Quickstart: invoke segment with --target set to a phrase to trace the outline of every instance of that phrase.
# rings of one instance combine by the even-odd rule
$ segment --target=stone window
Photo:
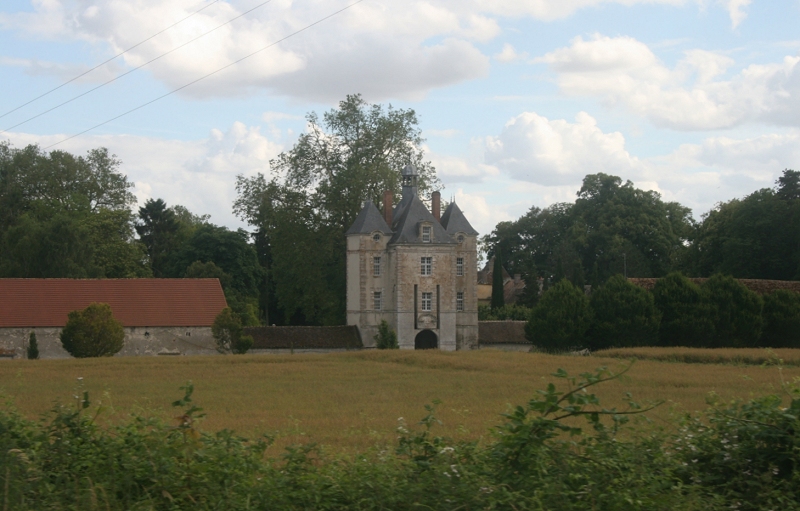
[[[373,309],[376,310],[382,310],[382,292],[380,291],[374,291],[373,294]]]
[[[421,276],[430,276],[432,273],[432,257],[427,256],[425,257],[421,257]]]
[[[421,236],[423,244],[424,243],[430,243],[431,241],[431,237],[432,227],[428,225],[423,225],[422,228]]]
[[[464,237],[463,235],[458,235],[457,237],[457,241],[459,244],[463,243],[465,238]]]
[[[421,311],[432,311],[432,298],[433,292],[422,292],[421,297]]]
[[[456,272],[457,276],[463,276],[464,274],[464,258],[462,257],[457,257],[456,260]]]
[[[375,233],[372,238],[374,242],[380,242],[381,240],[381,234],[377,233]]]
[[[463,311],[464,309],[464,292],[459,290],[456,294],[456,310],[459,311]]]
[[[381,274],[381,257],[377,256],[373,258],[373,276],[380,276]]]

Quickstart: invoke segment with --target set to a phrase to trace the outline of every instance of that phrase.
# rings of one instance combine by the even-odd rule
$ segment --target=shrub
[[[385,320],[382,320],[378,327],[378,332],[374,337],[377,349],[399,349],[396,333]]]
[[[585,348],[585,334],[591,322],[591,310],[589,306],[589,301],[585,294],[566,279],[562,280],[544,294],[530,315],[530,318],[525,328],[526,338],[539,348],[545,351],[554,352]]]
[[[251,348],[254,342],[252,336],[244,334],[242,324],[238,315],[233,312],[231,308],[226,307],[217,315],[212,326],[212,334],[215,340],[217,350],[221,353],[229,353],[244,354]]]
[[[27,359],[34,360],[39,358],[38,342],[35,333],[31,332],[29,336],[29,341],[27,349]]]
[[[528,321],[532,309],[522,305],[508,304],[493,310],[492,308],[486,305],[479,305],[478,311],[479,321],[500,321],[505,320],[524,321]]]
[[[763,301],[756,293],[750,290],[733,277],[717,274],[708,279],[701,288],[711,306],[711,318],[715,328],[715,334],[711,347],[752,347],[757,345],[760,336],[762,325],[762,319],[761,314]]]
[[[588,336],[589,347],[594,350],[615,347],[648,346],[657,344],[660,315],[655,306],[653,295],[644,289],[629,282],[621,274],[612,277],[593,294],[590,301],[593,313],[593,319]]]
[[[111,356],[119,352],[124,344],[124,330],[122,324],[114,318],[111,308],[107,303],[92,303],[81,311],[73,311],[69,313],[67,323],[60,333],[60,338],[63,348],[74,357],[81,358]]]
[[[777,290],[763,297],[763,331],[760,345],[764,346],[800,348],[800,294],[787,290]]]
[[[654,302],[656,307],[662,315],[659,331],[659,338],[661,346],[688,346],[695,347],[706,346],[712,341],[714,334],[714,326],[710,318],[710,304],[698,286],[678,272],[674,272],[658,280],[653,290]]]

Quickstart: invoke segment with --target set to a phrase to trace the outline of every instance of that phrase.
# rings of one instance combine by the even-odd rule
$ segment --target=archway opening
[[[432,331],[426,329],[419,332],[415,338],[415,350],[434,349],[438,349],[438,338],[436,334]]]

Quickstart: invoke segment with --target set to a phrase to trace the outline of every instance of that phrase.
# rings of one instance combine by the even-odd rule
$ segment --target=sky
[[[348,94],[360,93],[367,101],[416,111],[425,141],[424,149],[444,185],[443,198],[454,198],[478,232],[488,234],[499,221],[514,220],[533,207],[574,201],[585,174],[609,173],[691,208],[696,220],[718,204],[772,186],[785,168],[800,168],[800,0],[61,0],[2,0],[0,13],[0,137],[19,149],[29,144],[81,154],[105,146],[122,161],[120,169],[133,184],[140,205],[152,197],[185,206],[197,214],[211,214],[211,222],[233,228],[246,227],[232,212],[236,175],[272,174],[268,161],[290,148],[306,127],[306,113],[328,111]]]

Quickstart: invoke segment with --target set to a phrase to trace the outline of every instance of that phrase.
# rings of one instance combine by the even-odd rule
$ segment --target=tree
[[[542,296],[539,302],[531,313],[530,318],[525,327],[526,338],[532,342],[539,349],[550,352],[559,352],[582,349],[586,347],[586,339],[585,335],[591,323],[592,313],[588,299],[583,291],[579,289],[566,279],[562,279]]]
[[[378,327],[378,332],[374,337],[377,349],[399,349],[396,333],[385,320],[382,319]]]
[[[491,302],[491,307],[493,310],[501,308],[505,305],[504,298],[504,285],[503,270],[501,258],[502,255],[498,248],[495,252],[493,260],[492,287]]]
[[[212,326],[212,334],[216,342],[217,350],[221,353],[227,353],[244,354],[251,348],[254,342],[253,337],[243,333],[243,329],[241,321],[238,315],[233,312],[228,306],[217,315]]]
[[[359,95],[350,95],[335,108],[320,117],[314,112],[307,116],[308,131],[301,135],[294,147],[270,162],[272,173],[283,177],[268,181],[261,173],[251,178],[237,177],[237,198],[233,211],[256,230],[253,235],[259,248],[259,259],[267,271],[268,281],[261,287],[264,293],[270,292],[264,308],[281,312],[276,321],[300,324],[342,324],[345,320],[345,233],[367,199],[379,205],[384,190],[399,192],[400,170],[409,163],[414,164],[420,173],[419,186],[423,193],[440,187],[432,165],[424,160],[421,133],[415,111],[367,104]]]
[[[167,275],[167,267],[170,255],[178,248],[179,243],[177,238],[180,227],[180,223],[176,218],[174,213],[162,199],[150,199],[145,202],[144,206],[140,207],[138,212],[139,220],[135,228],[148,253],[152,270],[155,277],[163,277]]]
[[[29,339],[27,349],[27,359],[32,360],[39,359],[39,354],[38,343],[37,338],[35,332],[30,332]]]
[[[770,347],[781,347],[800,348],[800,293],[793,292],[785,289],[780,289],[764,296],[763,315],[764,326],[760,345]]]
[[[652,346],[657,344],[660,315],[655,306],[653,295],[644,289],[631,283],[621,275],[615,275],[597,290],[593,291],[590,302],[593,313],[593,319],[588,336],[589,347],[595,350],[616,347]]]
[[[120,351],[124,344],[124,330],[122,324],[114,318],[111,308],[107,303],[92,303],[81,311],[73,311],[69,313],[67,323],[60,333],[60,338],[63,348],[74,357],[80,358],[112,356]]]
[[[681,346],[698,347],[707,346],[714,339],[714,325],[711,319],[711,307],[706,297],[698,286],[678,272],[674,272],[657,281],[653,289],[654,303],[662,315],[659,331],[660,345],[665,346]]]
[[[248,243],[248,234],[242,230],[234,231],[210,224],[204,224],[197,228],[192,235],[170,258],[168,276],[179,278],[190,276],[195,277],[219,277],[219,270],[224,274],[221,282],[230,306],[239,316],[243,324],[247,326],[259,325],[258,306],[258,285],[262,278],[262,271],[254,247]],[[216,268],[208,267],[197,267],[197,263],[202,264],[213,263]],[[188,273],[193,264],[192,274]]]
[[[711,305],[711,317],[716,331],[712,347],[753,347],[757,345],[761,333],[762,323],[762,311],[763,301],[756,293],[750,290],[733,277],[717,274],[710,278],[702,285],[701,289]]]

